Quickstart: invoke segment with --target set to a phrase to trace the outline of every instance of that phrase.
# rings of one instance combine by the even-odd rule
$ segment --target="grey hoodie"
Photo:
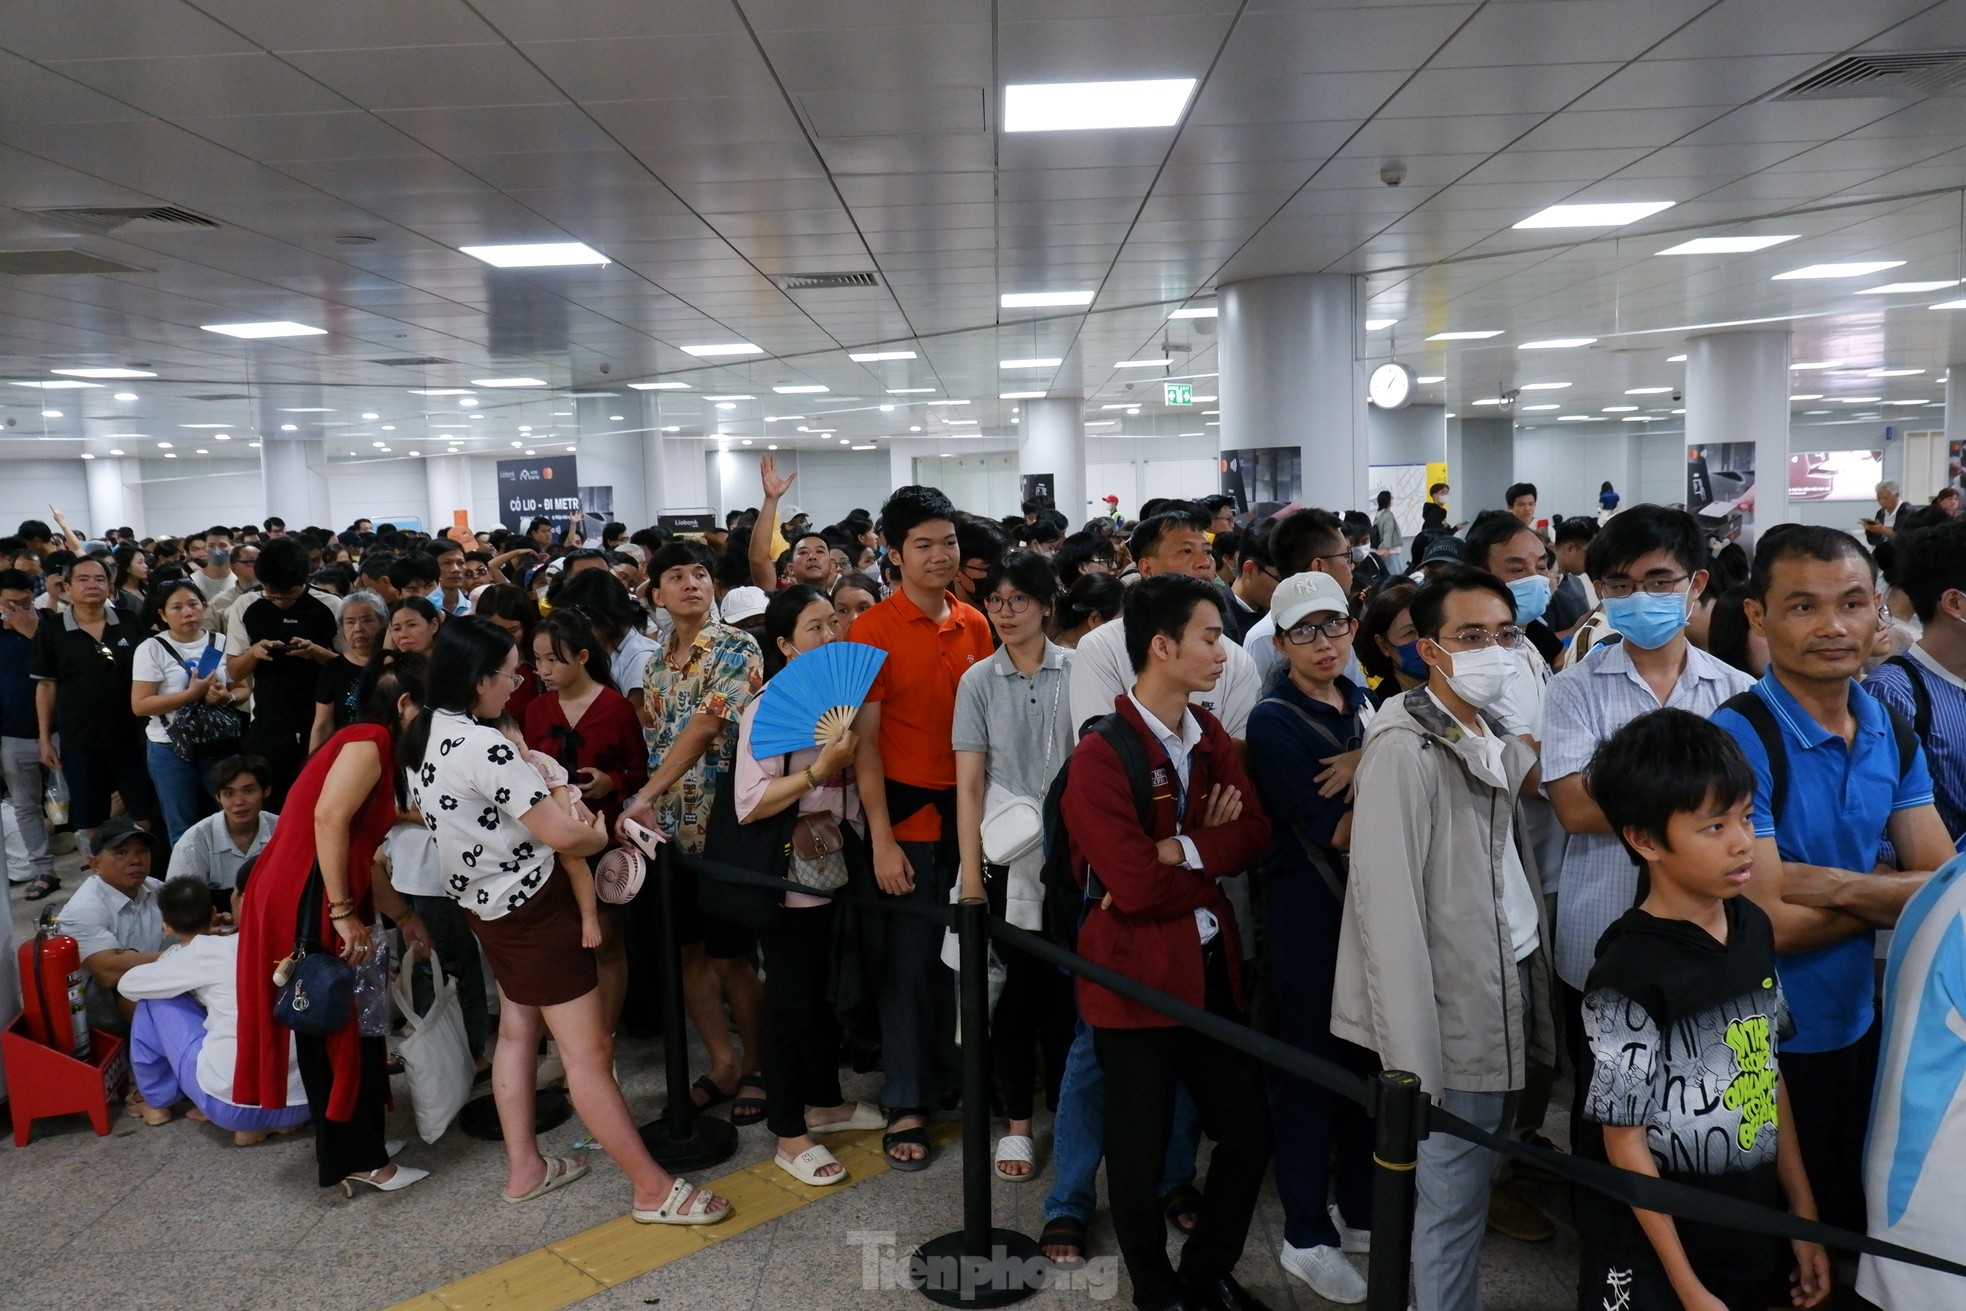
[[[1547,903],[1539,896],[1541,949],[1529,958],[1532,997],[1523,997],[1504,900],[1504,843],[1513,837],[1532,890],[1541,888],[1534,850],[1521,839],[1519,796],[1523,779],[1536,764],[1532,749],[1488,719],[1485,727],[1502,741],[1506,790],[1482,781],[1470,768],[1479,742],[1441,709],[1422,686],[1384,703],[1367,733],[1357,777],[1353,849],[1337,960],[1331,1033],[1379,1053],[1385,1068],[1412,1071],[1437,1099],[1443,1087],[1472,1092],[1507,1092],[1524,1087],[1529,1063],[1554,1064],[1555,1042],[1549,995],[1549,925]]]

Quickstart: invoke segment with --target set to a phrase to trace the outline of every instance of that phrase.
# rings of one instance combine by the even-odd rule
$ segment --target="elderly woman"
[[[425,708],[405,734],[400,759],[410,778],[410,800],[435,835],[450,894],[470,915],[470,925],[490,961],[500,999],[499,1038],[493,1057],[493,1091],[508,1160],[505,1200],[526,1202],[580,1178],[588,1166],[569,1157],[542,1157],[533,1125],[538,1040],[547,1032],[557,1041],[576,1113],[632,1184],[632,1218],[639,1223],[695,1225],[719,1222],[729,1214],[729,1203],[666,1173],[648,1154],[612,1074],[612,1042],[604,1023],[594,953],[581,945],[581,922],[569,879],[556,869],[555,852],[584,857],[600,852],[608,838],[600,815],[585,823],[551,795],[545,780],[496,726],[519,679],[519,654],[510,636],[488,621],[474,616],[446,623],[433,647]]]
[[[350,593],[344,600],[340,615],[336,658],[322,666],[317,678],[315,696],[317,708],[310,735],[309,752],[314,753],[337,731],[354,722],[359,705],[359,692],[363,674],[382,647],[382,634],[388,623],[388,606],[376,592],[363,590]]]

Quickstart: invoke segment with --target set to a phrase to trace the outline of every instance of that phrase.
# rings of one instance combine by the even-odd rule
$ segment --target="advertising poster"
[[[1686,504],[1714,539],[1729,539],[1750,529],[1753,524],[1755,444],[1751,442],[1731,442],[1689,447]]]
[[[1055,474],[1020,474],[1020,506],[1024,501],[1039,500],[1055,502]]]
[[[509,530],[523,533],[534,517],[546,517],[553,525],[556,537],[565,533],[569,520],[580,515],[582,508],[577,480],[577,457],[572,454],[553,457],[512,459],[497,461],[498,504],[500,521]]]
[[[1789,454],[1788,499],[1792,501],[1847,501],[1868,502],[1875,499],[1875,488],[1883,477],[1883,452],[1879,450],[1845,450],[1828,452],[1802,452]]]
[[[1292,446],[1224,451],[1219,460],[1221,491],[1235,499],[1237,513],[1241,514],[1262,506],[1279,507],[1299,500],[1302,495],[1300,447]]]

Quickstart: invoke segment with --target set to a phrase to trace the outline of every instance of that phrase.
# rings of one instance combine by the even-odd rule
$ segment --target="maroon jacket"
[[[1078,951],[1087,958],[1198,1007],[1205,1005],[1203,954],[1193,911],[1206,907],[1218,920],[1237,1003],[1243,1004],[1238,925],[1218,881],[1256,866],[1268,847],[1270,827],[1232,741],[1212,712],[1191,706],[1203,733],[1191,756],[1182,832],[1191,838],[1204,867],[1199,871],[1159,863],[1156,842],[1176,835],[1176,783],[1167,754],[1125,694],[1114,703],[1118,715],[1143,741],[1150,772],[1152,807],[1150,830],[1141,829],[1130,785],[1118,756],[1101,736],[1088,733],[1074,750],[1061,811],[1069,835],[1073,873],[1083,887],[1089,864],[1112,899],[1111,908],[1092,907],[1079,933]],[[1091,1026],[1112,1028],[1171,1027],[1174,1020],[1081,978],[1077,985],[1081,1017]],[[1235,822],[1211,828],[1200,827],[1209,791],[1217,783],[1232,785],[1242,793],[1242,813]]]

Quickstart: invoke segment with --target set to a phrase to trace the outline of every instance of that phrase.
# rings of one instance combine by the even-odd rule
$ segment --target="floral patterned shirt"
[[[658,826],[679,842],[686,853],[702,853],[717,783],[731,770],[738,738],[738,720],[763,683],[761,652],[755,640],[740,629],[714,621],[704,623],[679,670],[671,666],[664,651],[649,658],[643,676],[643,691],[650,727],[644,731],[652,774],[695,714],[707,714],[722,720],[724,725],[700,758],[662,798],[655,816]]]

